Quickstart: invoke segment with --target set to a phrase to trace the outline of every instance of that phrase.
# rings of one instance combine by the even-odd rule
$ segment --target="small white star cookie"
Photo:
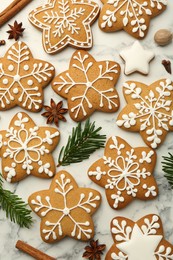
[[[125,74],[128,75],[134,73],[134,72],[138,72],[142,74],[147,75],[149,72],[149,64],[151,61],[155,56],[154,52],[153,52],[149,50],[145,50],[139,41],[135,41],[133,45],[125,49],[120,52],[120,55],[125,62]]]

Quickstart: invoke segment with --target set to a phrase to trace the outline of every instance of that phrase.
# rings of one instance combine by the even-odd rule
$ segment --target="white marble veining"
[[[136,200],[123,210],[117,211],[110,208],[107,202],[104,190],[92,182],[87,176],[87,170],[91,164],[103,155],[103,149],[96,152],[87,160],[77,165],[71,165],[67,167],[61,167],[56,171],[64,169],[68,171],[73,175],[80,186],[91,187],[100,191],[102,195],[103,199],[102,205],[93,217],[95,225],[95,237],[102,243],[106,243],[108,251],[113,242],[110,232],[110,222],[112,218],[119,215],[136,220],[147,214],[152,213],[159,214],[164,224],[165,238],[173,244],[173,192],[164,177],[161,167],[162,156],[167,155],[168,151],[173,153],[173,133],[169,133],[163,145],[157,151],[158,158],[156,167],[154,172],[159,188],[160,195],[155,200],[146,202]],[[151,49],[155,54],[155,58],[150,65],[150,72],[148,76],[143,76],[136,73],[126,77],[123,72],[124,66],[122,59],[119,56],[119,52],[125,47],[133,43],[134,39],[123,31],[115,33],[106,34],[99,29],[97,20],[92,27],[94,40],[94,45],[90,52],[97,60],[104,60],[111,59],[120,63],[122,68],[122,73],[116,88],[120,96],[121,104],[120,110],[125,104],[124,98],[122,94],[122,83],[127,80],[132,80],[141,81],[145,83],[151,83],[161,78],[170,77],[161,64],[162,59],[171,59],[173,67],[173,43],[165,47],[160,47],[156,45],[153,39],[155,32],[162,27],[173,31],[173,1],[169,0],[168,7],[163,14],[152,20],[149,32],[146,38],[141,42],[145,48]],[[7,220],[2,210],[0,210],[0,260],[28,260],[33,258],[22,253],[15,249],[15,244],[18,239],[25,241],[35,247],[60,260],[81,260],[84,248],[86,243],[67,238],[58,243],[50,245],[43,242],[40,237],[39,227],[40,219],[33,213],[34,224],[29,230],[21,228]],[[60,53],[52,56],[45,53],[42,47],[41,32],[34,28],[27,19],[27,14],[41,3],[45,3],[47,0],[34,0],[8,23],[13,23],[15,19],[19,22],[22,21],[25,28],[23,39],[29,46],[35,57],[46,60],[54,64],[56,70],[56,74],[68,69],[69,61],[74,49],[68,47]],[[115,135],[120,136],[126,140],[132,145],[145,145],[139,133],[132,133],[122,130],[116,126],[115,121],[118,113],[108,114],[96,112],[91,116],[91,121],[95,121],[97,126],[102,126],[102,132],[108,136]],[[34,192],[49,187],[51,180],[44,180],[30,176],[17,184],[9,184],[5,183],[5,187],[15,192],[26,201],[29,195]],[[65,144],[72,127],[76,125],[66,114],[67,123],[60,122],[59,129],[61,133],[61,140],[57,148],[53,153],[56,162],[61,147]],[[6,129],[13,115],[22,109],[17,107],[8,111],[0,112],[0,129]],[[0,39],[6,39],[8,44],[0,47],[0,56],[3,56],[8,48],[14,43],[14,40],[7,40],[7,34],[8,26],[6,23],[0,30]],[[55,94],[49,85],[44,91],[45,95],[45,104],[49,104],[50,98],[53,97],[57,103],[62,98]],[[46,125],[46,119],[40,116],[41,112],[39,114],[35,113],[27,113],[40,125]],[[0,10],[2,10],[12,0],[0,0]],[[66,100],[63,104],[66,105]]]

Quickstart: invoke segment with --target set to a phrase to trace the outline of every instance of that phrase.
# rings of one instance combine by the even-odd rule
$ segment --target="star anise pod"
[[[8,39],[15,39],[16,42],[22,35],[23,37],[23,32],[25,29],[26,28],[22,28],[22,23],[23,22],[19,23],[16,21],[15,20],[14,25],[10,25],[9,23],[10,30],[9,30],[6,32],[10,34],[9,35]]]
[[[66,113],[67,113],[68,109],[62,107],[63,105],[63,101],[60,101],[60,102],[56,104],[54,100],[52,99],[51,98],[50,105],[51,106],[44,106],[44,108],[47,112],[42,113],[41,115],[45,117],[47,117],[47,124],[49,124],[53,122],[54,122],[57,127],[58,127],[59,120],[66,122],[66,118],[62,115]]]
[[[104,244],[99,244],[98,240],[94,241],[96,240],[91,240],[90,242],[90,246],[86,246],[85,248],[85,252],[83,254],[83,258],[85,258],[91,260],[101,260],[101,254],[102,256],[104,249],[105,251],[106,245]]]

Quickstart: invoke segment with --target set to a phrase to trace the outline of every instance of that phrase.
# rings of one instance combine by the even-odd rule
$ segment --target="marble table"
[[[117,211],[110,208],[107,202],[104,190],[92,182],[87,176],[87,171],[90,165],[103,155],[103,148],[96,152],[87,160],[79,164],[75,164],[65,167],[60,167],[56,171],[64,169],[70,172],[76,180],[80,186],[89,187],[99,190],[102,195],[103,201],[100,208],[93,217],[95,225],[95,238],[99,239],[100,243],[106,243],[108,251],[113,242],[110,232],[110,222],[114,216],[123,216],[136,220],[149,213],[159,214],[163,222],[166,239],[173,244],[173,193],[166,179],[163,175],[161,164],[162,156],[167,155],[168,151],[173,153],[173,133],[169,133],[163,145],[157,151],[157,164],[154,172],[159,188],[159,196],[154,200],[146,202],[137,200],[121,211]],[[152,50],[155,54],[155,58],[151,63],[150,72],[148,76],[143,76],[137,73],[126,77],[123,72],[124,68],[123,62],[119,55],[120,50],[134,42],[133,38],[124,32],[112,33],[106,34],[99,29],[97,21],[92,27],[94,39],[94,45],[90,52],[97,60],[102,60],[111,59],[120,63],[122,68],[122,73],[116,88],[119,94],[121,101],[121,105],[120,109],[126,104],[122,92],[122,84],[127,80],[132,80],[141,81],[147,84],[151,83],[161,78],[170,77],[173,79],[164,69],[160,62],[164,59],[168,59],[173,61],[173,43],[165,47],[160,47],[156,45],[153,39],[155,31],[164,27],[173,31],[173,1],[170,0],[166,11],[156,18],[152,20],[149,32],[146,38],[141,42],[144,47]],[[22,253],[15,249],[15,244],[18,239],[22,240],[43,251],[59,260],[81,260],[86,244],[69,238],[64,239],[58,243],[54,244],[46,244],[41,240],[39,229],[40,219],[33,212],[34,223],[30,229],[24,229],[6,219],[5,214],[0,209],[0,260],[28,260],[33,258]],[[60,53],[55,55],[49,55],[45,53],[42,47],[41,33],[31,25],[27,18],[29,12],[41,3],[45,3],[47,0],[34,0],[14,18],[8,23],[13,23],[15,19],[23,24],[26,29],[23,39],[29,46],[35,57],[47,60],[55,66],[56,70],[56,74],[68,69],[69,60],[75,49],[67,48]],[[102,132],[108,136],[117,135],[122,137],[132,145],[146,146],[138,133],[132,133],[124,131],[117,127],[115,121],[118,113],[108,114],[96,112],[91,116],[91,121],[95,121],[97,126],[102,126]],[[27,201],[28,196],[32,193],[39,190],[48,188],[50,184],[51,180],[44,180],[31,176],[16,184],[11,184],[5,183],[5,187],[13,191]],[[71,130],[76,125],[67,114],[67,123],[60,123],[61,140],[57,148],[53,153],[55,161],[57,161],[60,149],[66,142]],[[10,120],[21,109],[16,107],[6,112],[0,112],[0,129],[6,129]],[[0,47],[0,56],[2,56],[14,41],[12,40],[7,41],[7,34],[8,26],[6,23],[0,30],[0,39],[5,39],[8,43],[4,46]],[[57,103],[62,98],[55,94],[49,85],[44,91],[45,95],[45,104],[49,104],[50,98],[53,97]],[[36,113],[27,113],[40,125],[45,125],[45,118]],[[10,3],[10,0],[0,0],[0,10]],[[64,101],[65,106],[67,101]]]

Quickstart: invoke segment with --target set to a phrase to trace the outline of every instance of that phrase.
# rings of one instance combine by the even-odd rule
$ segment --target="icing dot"
[[[13,71],[14,70],[14,66],[12,64],[8,66],[8,70],[10,71]]]
[[[68,215],[70,212],[71,211],[67,208],[64,208],[63,213],[64,215]]]
[[[88,88],[91,87],[92,87],[92,82],[87,82],[86,85]]]
[[[34,85],[33,84],[33,80],[28,80],[27,84],[30,86]]]
[[[27,71],[29,70],[29,66],[28,65],[24,65],[24,70]]]
[[[9,80],[5,78],[4,80],[3,78],[3,84],[7,85],[9,81],[7,81]]]
[[[18,82],[20,80],[20,76],[19,75],[15,75],[14,77],[14,81]]]
[[[19,90],[18,92],[18,88],[14,88],[13,91],[14,94],[18,94]]]

